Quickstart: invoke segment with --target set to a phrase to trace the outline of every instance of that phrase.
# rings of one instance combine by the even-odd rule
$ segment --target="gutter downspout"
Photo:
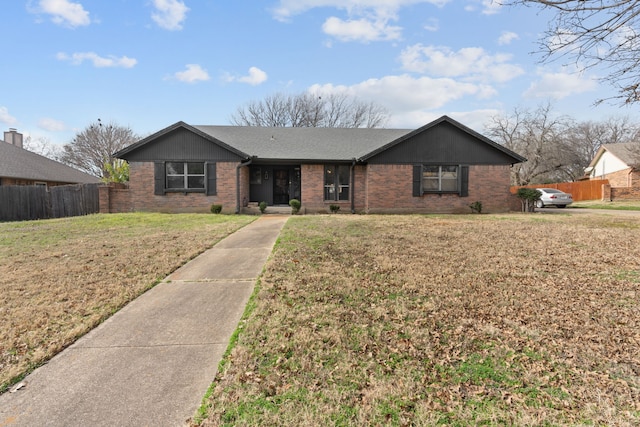
[[[253,157],[248,160],[237,165],[236,170],[236,207],[235,214],[239,214],[240,212],[240,203],[241,205],[240,198],[240,168],[250,165],[253,161],[254,157]]]
[[[356,159],[354,158],[353,157],[352,162],[350,169],[351,181],[352,182],[351,189],[351,213],[353,214],[357,213],[355,211],[355,169]]]

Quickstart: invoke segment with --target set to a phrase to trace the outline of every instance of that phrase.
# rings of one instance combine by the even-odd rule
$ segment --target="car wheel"
[[[544,208],[544,204],[543,204],[542,200],[537,200],[536,203],[536,207],[539,208]]]
[[[564,208],[567,206],[565,205],[557,205],[558,208]]]

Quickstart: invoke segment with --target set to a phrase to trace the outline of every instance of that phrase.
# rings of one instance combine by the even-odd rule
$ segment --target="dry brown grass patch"
[[[200,215],[125,214],[121,215],[96,215],[63,219],[14,223],[0,223],[0,383],[2,392],[10,382],[58,352],[187,261],[211,246],[234,230],[251,221],[248,217]]]
[[[473,216],[324,216],[291,218],[262,279],[253,309],[210,395],[207,425],[503,425],[637,425],[640,421],[640,264],[640,220],[633,218],[616,219],[602,216],[479,215]]]

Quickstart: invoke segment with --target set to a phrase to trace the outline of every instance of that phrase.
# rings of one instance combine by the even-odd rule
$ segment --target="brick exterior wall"
[[[627,169],[604,175],[604,179],[608,179],[610,184],[608,188],[603,189],[603,193],[602,200],[610,201],[621,200],[640,200],[640,170],[632,168]]]
[[[132,211],[131,194],[126,184],[118,183],[109,183],[98,187],[99,193],[99,213],[123,213]]]
[[[383,165],[355,165],[355,184],[349,189],[354,192],[356,213],[472,213],[469,205],[477,201],[481,201],[483,212],[489,213],[519,210],[519,202],[509,191],[509,175],[510,169],[508,165],[478,165],[469,167],[469,197],[461,197],[456,194],[425,194],[420,197],[413,197],[413,165]],[[131,162],[130,167],[130,184],[128,190],[104,186],[100,188],[100,212],[117,212],[146,211],[176,213],[187,212],[209,212],[211,204],[222,204],[224,213],[236,213],[236,162],[217,162],[217,196],[206,196],[202,193],[167,193],[161,196],[154,195],[154,164],[150,162]],[[324,201],[324,164],[302,164],[301,169],[301,187],[302,213],[328,213],[330,204],[340,205],[340,213],[351,213],[351,201]],[[249,200],[249,167],[240,167],[240,196],[241,204]]]
[[[75,185],[72,183],[67,183],[57,182],[38,180],[33,180],[19,179],[4,177],[0,177],[0,185],[8,186],[31,185],[36,185],[36,183],[45,183],[49,187],[67,185]]]
[[[301,201],[304,212],[311,213],[328,212],[328,204],[326,208],[323,202],[324,194],[324,165],[320,164],[305,164],[301,166]]]
[[[382,165],[376,164],[367,166],[367,198],[365,210],[368,213],[472,213],[469,205],[477,201],[482,202],[482,211],[487,213],[511,211],[512,203],[509,190],[509,165],[474,165],[469,167],[469,197],[461,197],[456,194],[425,194],[420,197],[413,197],[412,183],[413,171],[413,165]]]
[[[626,188],[618,187],[619,188],[613,187],[611,189],[610,201],[631,200],[640,200],[640,187],[636,186],[637,187],[628,187]]]
[[[129,194],[131,208],[127,211],[145,211],[175,213],[191,212],[195,213],[200,212],[204,213],[209,212],[212,204],[222,204],[224,213],[235,213],[236,205],[236,169],[237,163],[227,162],[219,162],[216,166],[217,184],[217,196],[207,196],[202,193],[167,193],[163,195],[154,195],[154,162],[130,162],[130,175]],[[245,174],[248,180],[248,170]],[[123,201],[125,196],[121,195]]]
[[[607,179],[612,187],[629,187],[633,186],[634,182],[640,184],[640,171],[634,171],[630,168],[622,170],[607,174],[601,179]],[[599,175],[598,179],[602,178]]]
[[[306,213],[326,213],[330,212],[330,205],[336,205],[340,206],[340,213],[350,213],[352,208],[351,204],[351,200],[341,201],[324,201],[324,171],[325,165],[321,164],[303,164],[301,170],[301,191],[302,211]],[[366,200],[366,166],[360,165],[354,166],[355,181],[350,188],[351,192],[355,191],[355,201],[354,206],[356,213],[360,213],[364,212]]]

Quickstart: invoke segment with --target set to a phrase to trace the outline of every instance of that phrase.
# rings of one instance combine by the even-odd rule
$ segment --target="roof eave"
[[[117,158],[122,158],[126,160],[123,156],[124,156],[169,133],[179,128],[183,128],[196,134],[220,146],[242,158],[248,159],[252,157],[252,156],[239,150],[200,130],[182,121],[179,121],[131,145],[113,154]]]
[[[515,160],[511,165],[527,161],[527,159],[495,142],[470,128],[445,115],[417,129],[406,134],[387,144],[382,146],[363,156],[357,159],[360,161],[365,162],[375,155],[379,154],[400,143],[422,132],[443,122],[446,122],[471,135],[477,138],[491,146],[506,154]]]

